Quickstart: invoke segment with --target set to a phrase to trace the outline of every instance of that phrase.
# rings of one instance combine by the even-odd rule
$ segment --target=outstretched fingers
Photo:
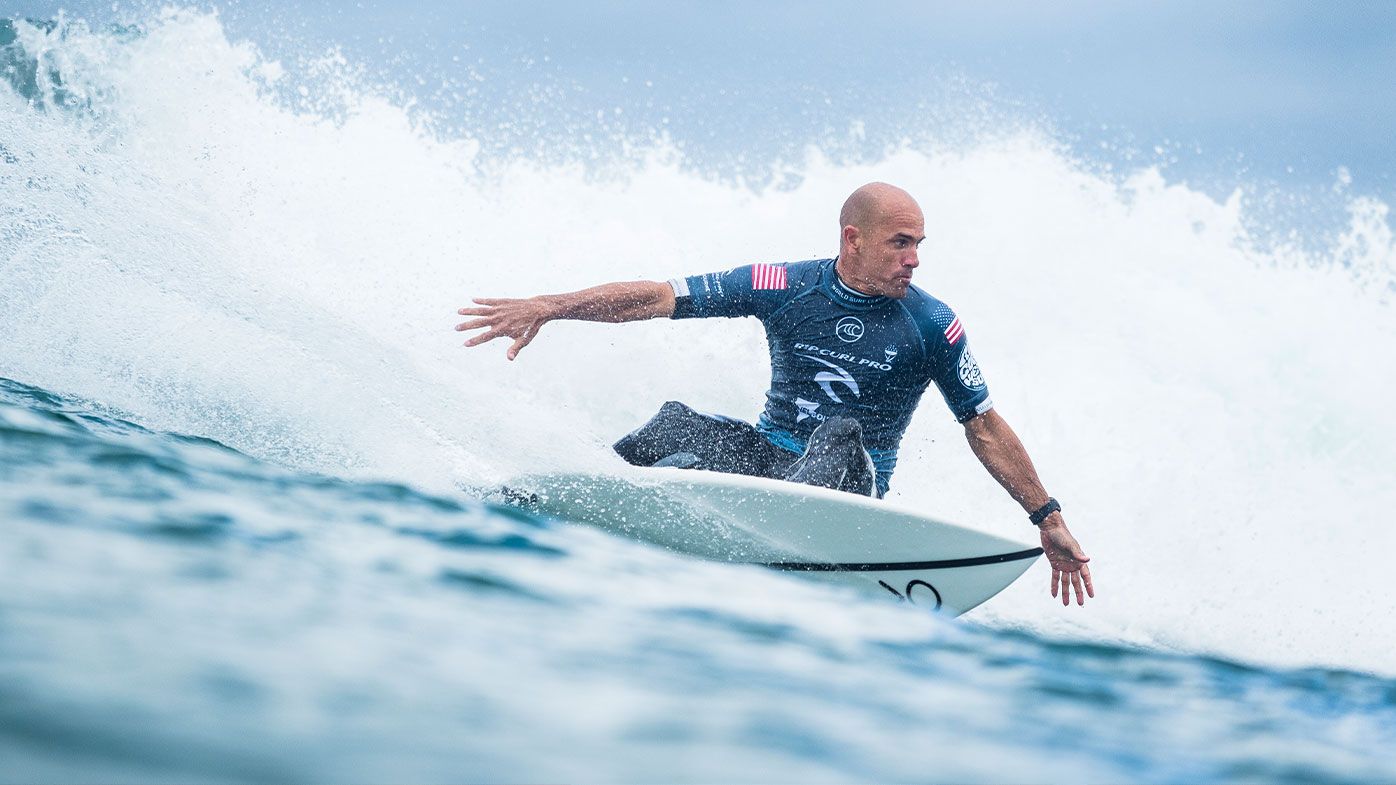
[[[503,332],[492,329],[473,337],[463,344],[467,347],[474,347],[499,337],[505,336]]]
[[[457,310],[457,314],[465,316],[487,316],[496,313],[500,306],[520,301],[513,298],[473,298],[472,302],[480,307],[463,307]]]

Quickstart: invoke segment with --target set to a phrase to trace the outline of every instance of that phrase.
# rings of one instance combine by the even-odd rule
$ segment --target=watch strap
[[[1054,498],[1049,497],[1048,502],[1029,515],[1032,524],[1039,527],[1052,513],[1058,512],[1062,509],[1060,503]]]

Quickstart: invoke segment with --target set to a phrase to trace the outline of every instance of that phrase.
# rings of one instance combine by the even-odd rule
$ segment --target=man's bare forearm
[[[539,296],[549,307],[549,318],[617,323],[673,316],[675,305],[675,295],[669,283],[648,281],[633,281],[606,284],[570,293]]]
[[[989,472],[1027,512],[1032,512],[1042,508],[1050,500],[1025,449],[1009,425],[995,411],[991,410],[964,423],[966,435],[972,450]],[[1063,605],[1068,605],[1073,590],[1078,605],[1084,604],[1085,597],[1095,597],[1092,577],[1086,563],[1090,560],[1069,530],[1059,509],[1050,513],[1039,525],[1039,534],[1044,554],[1051,565],[1051,593],[1053,597],[1060,595]]]
[[[523,299],[503,298],[475,298],[472,306],[459,309],[458,314],[476,318],[456,325],[456,331],[483,330],[465,342],[469,348],[502,337],[515,339],[507,353],[508,359],[513,360],[523,348],[529,344],[547,322],[560,319],[580,320],[616,323],[673,316],[676,301],[674,292],[670,284],[650,281],[636,281],[607,284],[571,293],[537,296]]]
[[[1026,511],[1031,512],[1046,504],[1049,497],[1039,478],[1029,455],[1014,431],[993,409],[965,423],[966,437],[973,452],[993,477]]]

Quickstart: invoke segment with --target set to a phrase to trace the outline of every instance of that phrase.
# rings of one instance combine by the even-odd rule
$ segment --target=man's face
[[[923,215],[914,201],[901,200],[878,213],[865,230],[859,231],[855,240],[849,273],[854,287],[864,292],[899,299],[906,296],[914,268],[919,267],[918,247],[925,238]]]

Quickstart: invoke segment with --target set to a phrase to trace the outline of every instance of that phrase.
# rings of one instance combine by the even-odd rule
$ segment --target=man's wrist
[[[540,295],[534,298],[543,305],[543,322],[568,318],[569,304],[566,300],[565,295]]]
[[[1030,512],[1029,517],[1030,522],[1036,526],[1042,526],[1051,516],[1056,515],[1060,518],[1061,505],[1056,499],[1049,497],[1046,503],[1042,505],[1035,510]]]

